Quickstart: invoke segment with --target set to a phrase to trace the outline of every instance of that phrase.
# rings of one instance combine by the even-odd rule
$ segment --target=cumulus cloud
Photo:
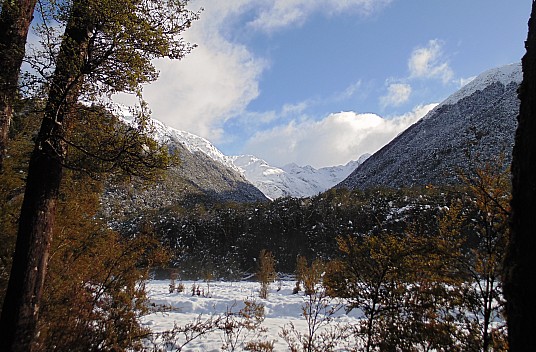
[[[436,103],[417,107],[409,113],[389,118],[383,118],[375,114],[360,114],[353,112],[343,112],[331,114],[319,121],[308,119],[293,121],[285,125],[281,125],[267,131],[258,132],[246,143],[245,150],[266,160],[274,165],[282,166],[300,159],[301,163],[319,167],[344,164],[351,160],[355,160],[365,153],[374,153],[436,106]]]
[[[430,78],[441,79],[443,83],[447,83],[453,78],[453,72],[448,63],[444,60],[443,53],[443,43],[438,40],[430,40],[427,46],[425,47],[416,48],[412,53],[408,62],[411,78]]]
[[[349,11],[358,13],[364,15],[368,15],[388,5],[393,0],[267,0],[262,1],[256,1],[259,5],[261,10],[257,17],[249,23],[251,26],[259,30],[270,32],[292,25],[302,25],[313,12],[321,11],[331,15]]]
[[[153,113],[153,117],[173,127],[191,132],[217,142],[222,141],[223,125],[228,119],[241,115],[248,115],[246,109],[249,103],[259,95],[259,81],[262,74],[268,66],[267,60],[257,57],[245,46],[230,39],[232,31],[245,15],[251,18],[250,26],[260,31],[267,31],[300,24],[315,12],[320,11],[329,14],[335,14],[344,11],[357,11],[364,14],[370,13],[391,2],[392,0],[197,0],[190,2],[190,8],[195,9],[204,8],[200,20],[194,22],[193,26],[185,32],[185,39],[199,46],[182,61],[157,60],[155,63],[160,72],[160,79],[144,88],[144,95]],[[133,101],[122,97],[116,97],[116,101],[129,103]]]
[[[243,111],[250,102],[259,95],[258,80],[267,63],[263,59],[255,57],[245,46],[226,40],[223,35],[225,19],[241,13],[245,5],[245,1],[237,1],[228,6],[224,6],[223,2],[214,1],[202,14],[202,18],[185,33],[185,39],[200,45],[181,61],[159,60],[156,65],[160,72],[159,80],[144,88],[144,95],[150,106],[154,117],[171,126],[217,141],[221,138],[223,123],[229,118]]]
[[[411,85],[404,83],[391,83],[388,87],[388,93],[384,96],[380,97],[380,103],[383,108],[390,106],[399,106],[407,102],[411,96],[412,90]]]

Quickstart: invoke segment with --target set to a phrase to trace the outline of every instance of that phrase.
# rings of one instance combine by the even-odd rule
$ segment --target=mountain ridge
[[[515,63],[486,71],[456,92],[370,157],[344,180],[336,188],[362,189],[374,187],[389,187],[394,188],[432,185],[453,185],[459,183],[458,172],[470,173],[480,163],[490,162],[504,154],[504,165],[508,165],[511,159],[511,150],[513,146],[519,103],[517,96],[517,89],[522,79],[521,63]]]
[[[351,161],[344,165],[325,167],[317,169],[309,165],[304,166],[300,166],[294,163],[285,165],[281,168],[270,166],[266,161],[251,155],[232,156],[234,165],[241,169],[246,178],[269,198],[273,200],[282,197],[291,197],[300,198],[313,196],[329,189],[345,178],[363,162],[370,155],[366,154],[361,156],[358,160]]]
[[[205,138],[167,126],[158,120],[154,120],[155,135],[158,140],[164,143],[179,143],[191,153],[199,153],[240,174],[244,181],[249,182],[263,193],[267,198],[272,200],[283,197],[291,197],[300,198],[312,196],[327,190],[344,179],[367,158],[369,154],[362,155],[357,160],[346,163],[348,164],[316,169],[309,165],[301,166],[294,164],[289,164],[280,168],[269,165],[266,161],[251,155],[228,156],[224,154]]]

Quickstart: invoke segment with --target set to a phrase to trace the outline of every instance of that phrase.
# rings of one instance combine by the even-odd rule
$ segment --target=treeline
[[[398,233],[403,230],[407,222],[412,222],[427,232],[436,227],[436,216],[449,201],[447,194],[434,190],[421,194],[416,191],[402,190],[398,191],[378,190],[365,192],[342,190],[332,190],[321,195],[306,199],[284,198],[270,202],[250,204],[231,203],[208,206],[200,204],[190,209],[178,207],[149,211],[119,225],[119,230],[128,236],[140,232],[153,233],[174,255],[173,265],[183,272],[186,277],[197,277],[207,270],[213,271],[215,276],[224,278],[239,277],[243,274],[254,272],[256,267],[255,259],[263,248],[276,254],[278,272],[293,273],[298,254],[311,259],[321,258],[325,260],[336,257],[337,248],[336,237],[342,235],[355,235],[378,233],[387,228]]]
[[[369,235],[378,235],[387,231],[397,234],[405,233],[408,229],[423,236],[429,236],[438,232],[441,218],[453,204],[463,203],[466,223],[460,225],[468,248],[477,244],[476,234],[467,227],[480,211],[475,204],[475,193],[468,186],[456,188],[442,189],[431,187],[420,189],[404,189],[398,190],[380,189],[364,191],[341,189],[334,189],[314,197],[303,199],[283,198],[270,202],[251,204],[232,203],[215,205],[200,205],[186,209],[180,206],[148,211],[118,225],[118,230],[128,237],[138,232],[153,233],[174,255],[172,265],[182,272],[185,278],[198,278],[208,271],[219,278],[237,278],[255,271],[257,254],[265,248],[275,254],[277,270],[284,273],[294,273],[297,255],[304,256],[310,261],[315,259],[330,260],[339,257],[337,238],[341,236],[350,236],[358,238]],[[474,177],[465,183],[473,182]]]

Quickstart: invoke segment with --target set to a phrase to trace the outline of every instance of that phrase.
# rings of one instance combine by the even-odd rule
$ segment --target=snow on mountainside
[[[191,153],[199,152],[203,153],[213,160],[214,160],[231,169],[243,174],[241,170],[234,165],[232,158],[225,155],[207,140],[206,139],[188,132],[175,129],[165,125],[161,122],[153,119],[154,126],[156,130],[156,136],[157,140],[167,143],[170,140],[179,142],[187,148]]]
[[[363,155],[356,161],[351,161],[345,165],[316,169],[310,166],[301,167],[295,164],[290,164],[280,168],[271,166],[265,161],[254,156],[247,155],[237,156],[226,156],[207,140],[194,134],[169,127],[154,119],[155,135],[158,140],[167,143],[171,141],[179,142],[192,153],[200,152],[226,167],[238,172],[248,181],[260,190],[269,200],[287,196],[300,198],[315,195],[332,187],[344,179],[362,163],[369,155]]]
[[[207,203],[233,201],[238,202],[245,202],[266,201],[264,194],[248,181],[239,169],[233,165],[231,160],[214,147],[211,143],[204,139],[189,133],[177,130],[166,126],[157,120],[152,120],[153,131],[152,135],[156,140],[167,145],[168,149],[179,154],[180,161],[179,165],[170,167],[166,172],[167,176],[162,182],[149,189],[134,192],[134,198],[137,203],[148,205],[152,208],[158,208],[180,204],[189,206],[198,202]],[[111,197],[119,197],[127,202],[129,192],[120,187],[109,191]],[[131,117],[125,114],[123,119],[126,123],[135,124]],[[127,205],[132,208],[138,205]]]
[[[364,161],[370,155],[363,155],[356,161],[351,161],[345,165],[316,169],[310,166],[306,166],[302,167],[295,164],[290,164],[280,168],[271,166],[265,161],[250,155],[234,156],[233,158],[234,165],[241,169],[246,178],[270,199],[274,199],[287,196],[296,197],[306,197],[318,194],[332,187],[344,179]]]
[[[519,111],[519,101],[517,95],[517,90],[522,79],[521,65],[517,63],[486,71],[437,106],[424,117],[395,138],[387,145],[374,154],[336,187],[356,188],[360,189],[383,186],[394,188],[429,185],[450,185],[460,183],[458,176],[459,170],[469,175],[478,164],[495,160],[500,156],[504,156],[504,166],[509,166],[517,123],[516,118]]]
[[[443,101],[441,105],[451,105],[455,104],[462,99],[469,96],[478,91],[481,91],[492,84],[498,82],[505,86],[512,82],[520,83],[522,79],[522,72],[521,63],[513,63],[513,64],[491,69],[481,74],[456,92]]]

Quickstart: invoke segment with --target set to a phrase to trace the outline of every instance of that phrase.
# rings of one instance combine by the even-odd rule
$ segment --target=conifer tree
[[[35,336],[44,279],[46,274],[49,251],[54,228],[56,205],[69,145],[82,152],[80,146],[70,144],[70,127],[74,122],[84,120],[84,110],[79,108],[78,102],[81,97],[109,96],[120,91],[139,92],[142,83],[156,79],[157,73],[150,60],[160,57],[181,58],[191,49],[179,36],[198,15],[186,9],[186,1],[178,0],[162,1],[146,0],[125,1],[97,0],[74,0],[58,7],[58,19],[66,19],[65,28],[52,79],[48,84],[48,97],[41,126],[29,164],[25,193],[20,216],[16,247],[10,278],[0,320],[0,328],[3,336],[1,350],[22,351],[30,350]],[[124,151],[114,155],[92,155],[113,164],[125,154],[143,162],[145,158],[135,155],[127,139]],[[142,132],[146,125],[146,121],[142,119],[138,125]],[[137,152],[143,154],[146,146],[138,144]],[[157,162],[155,167],[164,165]]]

